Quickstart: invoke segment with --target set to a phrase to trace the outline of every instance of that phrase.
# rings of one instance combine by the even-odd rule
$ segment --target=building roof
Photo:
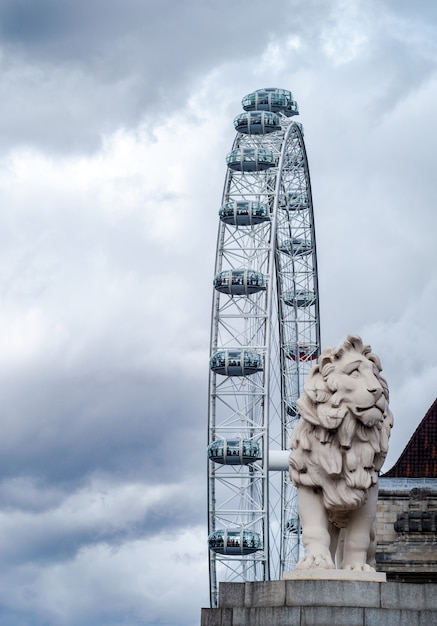
[[[437,478],[437,399],[436,399],[415,431],[395,465],[387,472],[382,476],[390,478]]]

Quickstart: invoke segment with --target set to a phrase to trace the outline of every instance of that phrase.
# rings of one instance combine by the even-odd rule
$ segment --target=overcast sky
[[[299,103],[312,179],[318,250],[322,346],[341,344],[348,332],[359,333],[380,357],[390,386],[395,425],[386,469],[393,465],[437,394],[437,279],[436,272],[437,4],[424,0],[249,0],[0,0],[0,493],[0,624],[9,626],[198,626],[201,606],[208,606],[206,530],[206,432],[210,310],[216,237],[226,157],[234,138],[233,119],[241,110],[241,97],[254,89],[273,86],[291,90]]]

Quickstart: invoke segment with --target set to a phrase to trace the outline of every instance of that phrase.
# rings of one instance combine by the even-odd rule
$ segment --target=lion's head
[[[393,420],[388,405],[388,389],[386,381],[381,375],[381,366],[378,357],[372,353],[370,346],[364,346],[359,336],[348,336],[344,343],[338,347],[325,349],[312,369],[304,387],[304,391],[297,404],[301,419],[291,435],[290,474],[295,485],[312,486],[322,491],[326,508],[333,510],[346,510],[358,507],[364,502],[368,488],[377,482],[377,473],[384,461],[388,448],[388,440]]]

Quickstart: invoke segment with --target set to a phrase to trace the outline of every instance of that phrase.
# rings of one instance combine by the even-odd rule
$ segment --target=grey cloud
[[[125,0],[122,5],[115,1],[93,0],[86,4],[66,0],[60,5],[56,0],[4,1],[0,7],[1,28],[0,35],[5,43],[14,47],[23,55],[36,55],[37,60],[98,61],[103,52],[123,51],[123,58],[119,57],[120,65],[126,68],[132,60],[138,66],[156,63],[162,69],[171,70],[171,60],[175,69],[191,58],[196,63],[203,63],[202,59],[211,58],[219,51],[224,54],[224,58],[230,58],[244,51],[250,55],[265,44],[268,39],[291,26],[302,27],[309,11],[316,9],[322,13],[323,2],[312,1],[303,10],[292,0],[282,0],[268,10],[260,0],[244,0],[237,9],[230,0],[220,2],[196,0],[182,0],[176,3],[172,0]],[[135,55],[140,49],[151,55],[142,58]],[[165,63],[161,65],[160,53],[164,56]]]
[[[22,475],[38,476],[45,484],[72,487],[79,484],[97,468],[115,475],[143,475],[152,483],[170,481],[204,460],[202,438],[197,429],[202,429],[199,413],[203,399],[196,393],[196,384],[190,385],[184,380],[157,379],[150,375],[139,375],[132,372],[103,374],[86,378],[70,375],[68,379],[62,378],[47,370],[45,379],[17,380],[16,387],[27,389],[25,394],[20,395],[14,387],[2,391],[3,433],[0,450],[0,470],[3,477]],[[171,396],[166,392],[171,385]]]
[[[279,36],[312,28],[312,22],[305,17],[316,8],[321,19],[323,3],[313,1],[298,9],[296,2],[283,0],[271,8],[262,2],[242,2],[237,11],[233,2],[173,2],[129,0],[123,3],[94,0],[86,5],[69,0],[60,4],[52,1],[40,0],[33,2],[4,2],[0,7],[0,45],[4,55],[1,60],[3,77],[0,95],[4,105],[0,131],[0,145],[4,150],[13,145],[35,145],[62,152],[98,149],[102,135],[118,127],[132,127],[143,119],[153,128],[154,123],[173,109],[182,107],[200,78],[216,66],[237,59],[250,58],[263,50],[269,41]]]
[[[157,494],[149,504],[149,489],[155,489],[153,483],[118,483],[113,474],[110,479],[102,481],[91,479],[75,491],[70,489],[52,506],[41,511],[28,511],[2,503],[2,510],[7,513],[7,519],[2,520],[0,533],[3,537],[0,550],[3,565],[8,567],[52,563],[68,561],[76,557],[79,552],[92,545],[106,545],[115,550],[124,544],[138,540],[154,539],[159,542],[179,533],[182,529],[196,525],[203,511],[204,492],[191,478],[185,485],[181,482],[176,491],[173,484],[169,490],[162,486],[156,488]],[[44,485],[32,485],[33,497],[45,497]],[[4,486],[0,483],[0,499],[8,487],[7,481]],[[128,499],[123,494],[123,489],[132,492]]]

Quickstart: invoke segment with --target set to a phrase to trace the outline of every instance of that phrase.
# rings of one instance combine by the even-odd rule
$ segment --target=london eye
[[[214,277],[211,322],[208,430],[208,541],[211,607],[218,604],[218,584],[222,581],[256,581],[281,579],[284,571],[292,569],[299,558],[300,536],[296,491],[290,482],[287,470],[288,448],[291,431],[298,420],[296,403],[310,368],[320,352],[319,300],[315,232],[310,178],[302,125],[294,120],[299,109],[290,91],[267,87],[249,94],[242,99],[243,110],[234,120],[236,135],[232,148],[226,158],[226,173],[219,220]]]

